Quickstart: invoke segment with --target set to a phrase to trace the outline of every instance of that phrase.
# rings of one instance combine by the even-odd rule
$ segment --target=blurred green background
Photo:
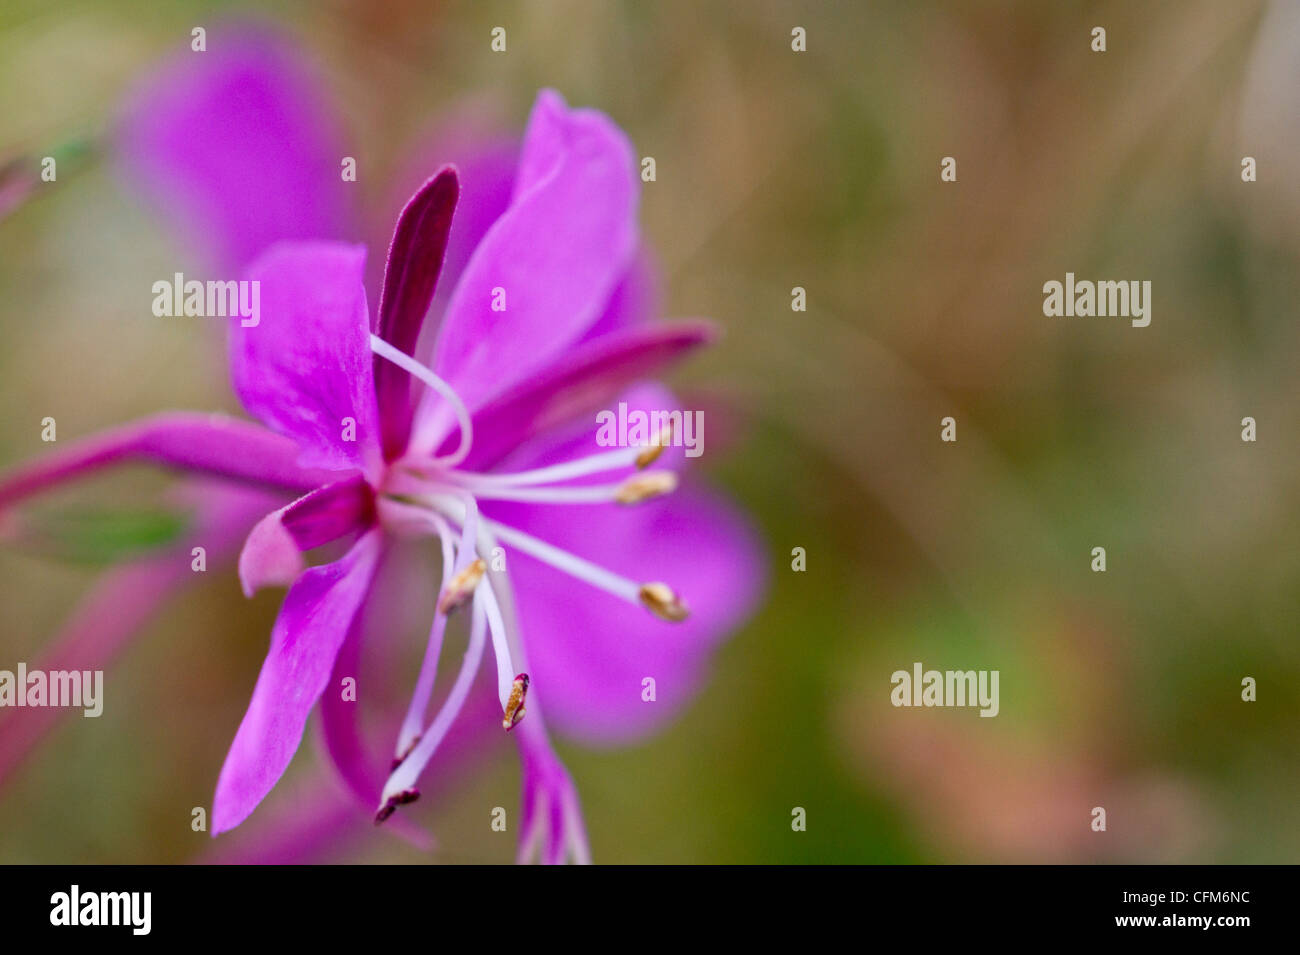
[[[643,230],[664,271],[666,315],[711,315],[727,328],[724,342],[673,376],[677,389],[723,410],[702,470],[750,509],[768,544],[773,571],[766,605],[718,653],[708,690],[662,735],[623,750],[561,749],[580,791],[598,862],[1296,861],[1300,855],[1300,660],[1296,651],[1300,524],[1297,255],[1300,251],[1300,5],[1247,2],[470,2],[258,3],[327,73],[373,203],[419,131],[453,110],[481,110],[520,129],[539,86],[608,113],[657,164],[658,181],[643,187]],[[212,840],[190,830],[190,806],[209,806],[217,772],[258,670],[280,594],[244,601],[229,567],[201,578],[138,636],[109,674],[104,717],[67,719],[0,792],[0,862],[150,862],[202,859]],[[40,418],[54,415],[63,440],[164,408],[236,409],[211,328],[152,319],[143,291],[175,261],[164,232],[93,153],[0,223],[0,468],[41,453]],[[0,156],[37,155],[103,132],[136,74],[242,10],[238,3],[8,1],[0,12]],[[0,547],[0,668],[32,661],[103,567]],[[489,831],[486,806],[518,806],[518,760],[502,742],[481,767],[420,808],[447,861],[510,861],[515,837]],[[889,675],[918,661],[939,669],[999,669],[1002,713],[892,708]],[[1153,322],[1044,318],[1041,286],[1069,271],[1090,279],[1150,279]],[[142,468],[82,484],[37,508],[149,509],[169,479]],[[321,857],[354,862],[426,858],[386,837],[362,831]],[[304,745],[290,775],[305,780],[317,751]],[[489,30],[507,27],[508,54],[489,53]],[[1108,832],[1090,832],[1091,807],[1107,807]],[[943,156],[957,158],[958,182],[939,182]],[[939,442],[943,416],[957,418],[958,442]],[[1089,571],[1092,547],[1107,547],[1107,573]],[[1257,158],[1258,182],[1241,182],[1241,157]],[[1090,30],[1107,28],[1108,51],[1091,52]],[[1258,680],[1258,702],[1240,701],[1244,676]],[[792,27],[807,29],[807,53],[791,52]],[[807,289],[807,312],[790,310],[792,287]],[[1258,420],[1257,443],[1239,438],[1246,415]],[[791,548],[806,548],[807,572],[791,571]],[[794,806],[807,809],[807,832],[791,831]],[[279,799],[294,813],[292,779]]]

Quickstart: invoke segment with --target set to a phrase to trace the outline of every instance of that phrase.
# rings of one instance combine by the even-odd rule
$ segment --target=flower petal
[[[202,865],[293,865],[318,864],[343,860],[345,851],[358,851],[373,833],[373,826],[322,767],[305,780],[296,780],[293,788],[273,795],[257,818],[215,842],[194,861]]]
[[[213,835],[235,827],[247,817],[279,780],[299,745],[309,713],[326,687],[337,653],[367,595],[382,549],[382,534],[377,530],[366,533],[340,561],[307,569],[288,592],[272,633],[271,645],[249,705],[221,771],[213,804]]]
[[[374,757],[382,755],[382,749],[367,747],[361,730],[360,703],[357,699],[344,699],[341,692],[331,692],[322,695],[319,724],[325,753],[350,796],[354,810],[361,810],[367,820],[373,820],[373,806],[378,798],[386,764]],[[340,687],[344,679],[350,678],[361,684],[360,651],[365,613],[357,615],[335,660],[329,686]],[[429,833],[409,818],[392,819],[393,825],[385,828],[419,849],[427,851],[433,848],[434,842]]]
[[[561,731],[591,742],[615,742],[646,735],[673,716],[699,688],[709,650],[752,611],[764,586],[765,570],[760,543],[744,516],[722,497],[687,486],[665,499],[627,508],[610,505],[564,507],[516,506],[506,521],[542,539],[635,580],[669,582],[686,602],[692,615],[682,623],[668,623],[605,592],[589,587],[526,555],[507,549],[507,563],[516,588],[522,632],[528,651],[533,687],[551,722]],[[643,701],[644,679],[654,678],[656,700]]]
[[[474,253],[452,296],[436,348],[435,371],[454,386],[471,409],[544,367],[598,319],[614,287],[628,267],[636,245],[637,183],[630,144],[609,118],[590,110],[568,110],[558,95],[544,91],[534,109],[524,147],[525,158],[512,205],[491,227]],[[422,433],[438,408],[437,399],[426,399],[417,420],[417,435],[430,444],[442,437]]]
[[[365,247],[329,242],[279,243],[258,258],[248,273],[260,286],[260,319],[246,328],[240,319],[232,320],[230,346],[233,386],[248,411],[273,429],[297,441],[301,450],[300,465],[330,469],[360,468],[374,477],[380,464],[378,426],[366,299],[363,284]]]
[[[305,568],[306,564],[301,552],[281,521],[284,509],[270,513],[253,528],[246,540],[238,561],[238,574],[244,596],[251,597],[261,588],[269,586],[289,586]]]
[[[408,159],[394,176],[391,194],[378,207],[375,231],[387,236],[393,221],[428,177],[429,171],[453,162],[458,173],[459,197],[430,314],[425,317],[417,359],[430,365],[435,338],[449,299],[472,254],[492,224],[505,212],[510,203],[520,145],[517,137],[504,135],[487,104],[465,103],[421,136],[407,149]],[[374,275],[376,284],[383,276]]]
[[[670,623],[507,547],[507,567],[517,592],[520,621],[533,680],[532,689],[556,728],[590,742],[613,742],[649,734],[689,700],[699,686],[710,650],[752,611],[764,588],[766,565],[761,542],[743,514],[723,498],[688,483],[666,497],[627,507],[612,504],[556,506],[495,502],[483,505],[485,514],[638,582],[664,581],[676,590],[691,610],[687,621]],[[571,427],[553,429],[529,441],[500,465],[502,470],[522,470],[557,463],[598,451],[596,423],[592,419]],[[681,409],[679,401],[663,386],[642,383],[619,396],[630,412]],[[680,469],[687,461],[682,448],[671,447],[656,461],[655,468]],[[655,679],[656,702],[642,701],[644,678]],[[617,476],[617,472],[572,482],[606,482]]]
[[[335,238],[345,234],[352,186],[339,175],[340,150],[327,107],[318,93],[322,85],[285,42],[263,28],[245,27],[208,33],[208,50],[197,55],[187,49],[147,74],[135,92],[117,134],[118,160],[124,174],[168,222],[185,223],[188,240],[200,244],[211,264],[232,270],[242,268],[273,242],[284,239]]]
[[[422,325],[435,291],[446,248],[459,190],[457,173],[455,167],[444,167],[419,189],[400,214],[390,247],[377,319],[377,335],[407,355],[415,355]],[[374,374],[381,416],[385,457],[391,460],[405,449],[410,425],[410,383],[408,374],[391,363],[376,356]]]
[[[658,272],[648,252],[642,248],[613,291],[600,318],[585,333],[581,342],[588,342],[648,321],[660,315],[660,293]]]
[[[517,734],[522,766],[522,792],[518,847],[516,861],[523,865],[535,858],[547,864],[560,864],[569,858],[580,864],[590,863],[591,857],[579,798],[571,777],[552,747],[545,731],[540,725],[539,713],[533,712],[531,722],[525,720]]]
[[[495,464],[501,457],[531,437],[572,421],[579,415],[603,407],[632,382],[652,374],[714,339],[716,331],[712,324],[701,320],[640,323],[578,346],[548,368],[489,403],[474,416],[475,442],[465,468],[482,469]],[[458,437],[454,433],[441,450],[446,454]],[[593,441],[589,453],[598,450]]]
[[[390,540],[367,601],[336,658],[329,686],[338,688],[344,678],[353,678],[358,687],[378,687],[379,691],[358,693],[355,699],[330,691],[321,697],[317,724],[325,755],[371,829],[380,790],[392,769],[391,758],[405,709],[405,695],[394,688],[409,687],[412,677],[407,636],[413,627],[426,630],[437,594],[429,591],[424,569],[413,558],[420,542]],[[433,802],[464,775],[472,765],[491,757],[491,742],[504,742],[500,728],[500,706],[494,690],[485,685],[471,699],[440,750],[438,771],[422,784],[423,799]],[[399,813],[381,827],[418,846],[428,846],[430,837],[416,817]]]
[[[304,568],[303,552],[336,540],[347,534],[364,529],[373,522],[375,514],[374,495],[370,486],[360,475],[318,489],[267,515],[251,531],[240,555],[238,569],[243,593],[251,597],[260,587],[292,584]]]
[[[58,450],[9,472],[0,479],[0,510],[30,496],[110,465],[130,460],[149,461],[170,467],[272,487],[303,491],[337,478],[337,473],[303,468],[296,463],[297,449],[292,442],[255,424],[216,414],[170,411],[61,445]]]

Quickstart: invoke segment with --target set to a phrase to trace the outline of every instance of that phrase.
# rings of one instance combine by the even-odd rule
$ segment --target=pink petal
[[[361,813],[324,771],[318,769],[306,779],[299,781],[287,792],[276,791],[257,818],[219,841],[207,843],[211,847],[196,860],[203,865],[295,865],[326,862],[338,858],[343,851],[362,845],[374,833],[368,815]]]
[[[325,689],[338,651],[367,595],[382,549],[382,533],[377,530],[365,534],[340,561],[307,569],[288,592],[272,633],[271,646],[248,707],[221,771],[213,804],[213,835],[237,826],[247,817],[279,780],[299,745],[308,715]]]
[[[710,322],[692,321],[641,323],[577,346],[550,367],[490,402],[474,416],[475,443],[465,467],[482,469],[488,467],[529,438],[573,421],[576,417],[610,405],[621,390],[634,381],[653,374],[715,338],[716,330]],[[597,451],[593,440],[585,453]],[[455,434],[448,440],[453,443],[459,439]]]
[[[374,519],[374,493],[365,480],[358,476],[317,489],[263,518],[250,533],[239,558],[239,576],[245,596],[252,596],[260,587],[292,584],[304,568],[303,552],[336,540],[348,534],[365,529]]]
[[[182,223],[188,240],[213,264],[232,272],[243,267],[273,242],[284,239],[337,238],[344,234],[354,183],[343,182],[339,167],[343,156],[319,80],[289,45],[262,27],[208,31],[206,52],[196,54],[187,48],[146,74],[133,95],[116,137],[122,172],[168,223]]]
[[[521,508],[514,510],[514,526],[637,581],[665,581],[674,587],[690,608],[691,616],[683,623],[666,623],[644,609],[578,582],[547,565],[507,548],[507,562],[516,587],[522,629],[532,671],[532,687],[556,729],[590,742],[613,743],[647,735],[677,714],[700,688],[710,650],[753,611],[764,586],[765,572],[761,543],[743,515],[722,497],[686,486],[666,499],[626,509],[611,504],[587,507],[533,507],[520,519]],[[642,699],[645,678],[655,680],[655,702]]]
[[[513,204],[493,225],[475,251],[452,296],[437,344],[435,370],[454,385],[467,405],[474,409],[546,365],[599,318],[613,289],[626,270],[636,247],[637,182],[630,143],[607,117],[589,110],[569,111],[557,94],[546,92],[540,96],[529,125],[524,148],[528,179],[525,189],[517,184]],[[427,398],[417,418],[417,432],[423,433],[440,402]],[[506,311],[492,311],[497,288],[504,290]],[[442,436],[424,435],[429,442]]]
[[[368,749],[360,727],[360,699],[344,700],[341,692],[333,692],[322,695],[319,724],[326,753],[351,799],[353,809],[362,813],[373,826],[374,807],[378,800],[388,761],[383,758],[384,750],[377,747]],[[334,662],[330,686],[340,687],[344,678],[353,678],[358,686],[370,684],[361,678],[360,653],[364,614],[358,614]],[[392,825],[383,827],[417,848],[427,851],[434,845],[430,834],[407,817],[392,819]]]
[[[305,559],[281,520],[284,509],[269,513],[253,528],[245,542],[238,561],[238,574],[245,597],[252,597],[257,590],[269,586],[287,586],[293,582],[305,568]]]
[[[372,824],[382,787],[391,770],[392,756],[414,675],[410,667],[409,646],[397,637],[415,629],[425,631],[437,596],[412,560],[409,544],[388,548],[372,586],[371,595],[336,658],[330,686],[337,687],[347,676],[357,680],[357,699],[345,701],[340,693],[328,692],[321,697],[318,725],[326,754],[368,824]],[[421,783],[422,802],[433,803],[473,764],[489,758],[491,741],[505,743],[500,728],[500,710],[494,689],[483,683],[440,748],[437,768]],[[414,816],[400,812],[381,827],[420,847],[429,845],[429,835]]]
[[[744,515],[722,497],[688,483],[669,496],[632,507],[613,505],[556,506],[494,503],[484,505],[485,514],[639,582],[666,581],[684,599],[691,612],[687,621],[671,624],[507,546],[507,567],[517,591],[520,619],[535,692],[556,728],[590,742],[616,742],[649,734],[684,707],[702,683],[710,651],[754,610],[766,584],[766,564],[762,543]],[[530,441],[501,464],[501,471],[541,467],[598,451],[594,418],[569,428],[551,430]],[[661,386],[641,385],[618,396],[633,410],[687,410]],[[686,461],[680,448],[670,448],[654,467],[678,468]],[[642,701],[643,679],[655,679],[655,702]],[[617,480],[618,474],[606,474],[580,482]]]
[[[661,315],[658,271],[648,251],[642,248],[613,291],[599,319],[586,330],[581,341],[585,343],[646,322]]]
[[[430,314],[426,316],[417,357],[426,364],[431,363],[434,339],[450,297],[471,256],[490,227],[509,207],[519,151],[518,138],[500,133],[499,125],[490,118],[490,108],[470,102],[444,118],[435,128],[423,134],[408,151],[411,156],[395,176],[391,195],[378,207],[376,232],[388,236],[394,219],[428,178],[429,171],[453,162],[458,174],[460,193]],[[383,276],[373,275],[376,285]]]
[[[245,328],[239,318],[231,321],[230,355],[234,388],[249,412],[273,429],[295,440],[301,449],[301,465],[335,470],[357,468],[374,476],[380,466],[378,425],[365,291],[362,283],[365,247],[329,242],[277,243],[250,267],[249,278],[260,283],[260,323]]]
[[[191,472],[203,473],[259,485],[303,491],[339,477],[336,473],[305,468],[295,463],[298,453],[294,443],[252,423],[214,414],[170,411],[85,438],[59,443],[58,450],[0,476],[0,509],[110,465],[130,460],[148,461]]]
[[[445,167],[419,189],[400,214],[389,252],[378,314],[377,335],[407,355],[415,355],[422,325],[435,291],[446,248],[459,190],[455,167]],[[410,425],[410,382],[408,373],[376,356],[374,373],[382,421],[384,453],[387,460],[396,457],[405,449]]]

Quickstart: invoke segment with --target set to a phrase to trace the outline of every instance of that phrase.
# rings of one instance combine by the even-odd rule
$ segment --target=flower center
[[[415,783],[465,701],[489,636],[493,647],[504,728],[509,732],[523,719],[530,680],[504,565],[492,566],[500,541],[593,587],[645,608],[665,620],[679,622],[688,618],[688,608],[671,587],[661,582],[640,583],[481,513],[479,501],[507,501],[556,506],[609,503],[632,505],[673,491],[678,484],[675,472],[649,469],[672,435],[656,435],[650,445],[612,450],[553,465],[514,473],[482,473],[460,469],[472,448],[472,416],[453,388],[433,371],[373,334],[371,349],[437,392],[454,414],[460,436],[456,450],[440,457],[410,453],[389,466],[377,494],[380,520],[391,533],[437,537],[442,549],[442,582],[429,643],[414,694],[397,743],[393,770],[383,791],[377,822],[389,817],[396,807],[419,797]],[[443,707],[426,729],[425,721],[448,617],[467,604],[471,605],[470,638],[462,668]],[[575,479],[630,469],[636,469],[632,475],[610,483],[573,485]]]

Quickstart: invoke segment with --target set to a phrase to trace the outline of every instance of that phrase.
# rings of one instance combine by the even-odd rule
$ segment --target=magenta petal
[[[542,93],[534,110],[524,147],[532,173],[529,187],[518,191],[510,208],[497,220],[476,249],[451,298],[437,344],[435,369],[454,385],[468,406],[474,408],[545,366],[598,319],[612,291],[627,268],[636,247],[637,183],[631,146],[609,118],[589,110],[569,111],[555,93]],[[431,400],[422,407],[417,428],[422,428],[438,403]]]
[[[243,591],[248,597],[264,586],[288,585],[293,582],[305,566],[302,553],[366,528],[374,519],[374,493],[362,477],[356,476],[318,489],[262,518],[249,535],[240,556],[238,570]]]
[[[270,513],[255,525],[246,540],[238,561],[238,574],[244,596],[251,597],[259,589],[269,586],[287,586],[293,582],[305,568],[305,561],[301,552],[281,521],[284,509]]]
[[[361,728],[359,699],[344,700],[342,693],[326,693],[321,698],[320,723],[325,750],[341,781],[352,797],[352,808],[360,810],[367,820],[372,820],[388,765],[380,748],[367,748]],[[351,678],[361,684],[360,653],[364,615],[358,615],[336,658],[330,682],[330,686],[341,686],[343,678]],[[421,850],[427,851],[434,846],[430,834],[409,818],[394,818],[384,828]]]
[[[648,252],[642,249],[614,289],[601,316],[584,334],[582,342],[588,342],[648,321],[661,315],[658,272]]]
[[[436,332],[450,296],[471,255],[493,223],[505,212],[510,202],[520,145],[517,136],[506,134],[492,118],[489,106],[469,100],[442,118],[437,125],[421,132],[403,151],[408,155],[393,177],[385,199],[374,208],[376,233],[387,236],[394,220],[429,177],[429,171],[453,163],[457,172],[459,196],[433,303],[422,330],[417,359],[430,365]],[[382,274],[374,274],[372,261],[367,287],[376,287],[382,280]]]
[[[213,803],[213,835],[240,825],[282,776],[299,744],[308,715],[326,687],[337,654],[369,590],[382,549],[382,533],[376,530],[365,534],[341,560],[306,570],[287,594],[272,633],[270,648],[248,707],[222,769]]]
[[[366,529],[375,519],[375,497],[372,487],[359,475],[326,486],[300,499],[284,509],[282,522],[298,548],[307,551],[338,539],[350,533]]]
[[[322,768],[296,782],[293,788],[282,794],[278,792],[269,800],[257,819],[214,843],[194,861],[204,865],[301,865],[337,861],[344,852],[357,848],[374,831],[367,816],[361,813]]]
[[[326,750],[342,782],[367,814],[371,813],[380,793],[386,761],[374,757],[382,757],[383,750],[368,751],[360,730],[359,700],[344,700],[341,694],[328,694],[321,701],[320,725]],[[332,685],[341,685],[342,679],[351,678],[361,684],[360,654],[363,622],[360,616],[354,622],[334,662]]]
[[[247,28],[208,32],[206,53],[194,53],[187,48],[144,76],[117,133],[121,171],[168,221],[186,224],[186,238],[199,245],[211,263],[229,270],[240,269],[273,242],[284,239],[335,238],[345,233],[350,193],[356,186],[342,181],[339,164],[343,155],[318,90],[323,86],[287,45],[263,29]]]
[[[579,799],[570,775],[555,753],[539,721],[522,723],[517,735],[522,765],[522,808],[519,829],[519,846],[516,862],[528,863],[535,854],[545,864],[561,864],[568,856],[578,863],[590,863],[590,853]]]
[[[260,282],[260,322],[245,328],[240,318],[231,321],[230,351],[233,386],[249,412],[275,430],[299,442],[301,465],[330,469],[359,468],[374,476],[379,466],[379,440],[366,299],[363,284],[365,247],[329,242],[277,243],[250,267],[250,279]]]
[[[677,713],[700,687],[711,649],[753,611],[765,585],[766,565],[761,542],[742,513],[722,498],[687,483],[670,496],[628,508],[615,505],[553,506],[495,502],[484,506],[485,514],[638,582],[662,581],[673,587],[691,610],[686,622],[670,623],[507,547],[507,561],[517,592],[520,620],[532,675],[532,688],[549,721],[564,732],[591,742],[615,742],[646,735]],[[512,470],[543,466],[597,451],[595,421],[589,419],[538,435],[501,463],[500,470]],[[682,408],[676,398],[660,385],[641,384],[618,396],[632,411]],[[686,461],[681,448],[671,448],[655,463],[655,468],[680,468]],[[642,699],[645,678],[655,679],[655,702]],[[611,474],[578,481],[613,479]]]
[[[579,415],[607,406],[617,394],[633,382],[653,374],[716,337],[716,327],[704,320],[642,323],[577,346],[550,367],[489,403],[474,416],[475,441],[466,468],[487,468],[528,438],[569,422]],[[593,440],[586,454],[598,451]],[[453,443],[459,438],[454,435],[449,440]]]
[[[445,252],[459,190],[457,174],[455,167],[445,167],[421,187],[400,214],[389,251],[378,315],[377,335],[407,355],[415,355],[422,325],[435,291]],[[383,433],[383,447],[386,459],[397,457],[405,448],[410,426],[410,385],[408,373],[385,360],[375,357],[375,379]]]
[[[59,443],[58,450],[0,476],[0,508],[108,466],[128,460],[148,461],[190,472],[203,473],[254,484],[303,491],[337,478],[337,473],[303,468],[297,464],[298,450],[292,442],[257,425],[221,415],[186,412],[163,413],[82,439]]]
[[[759,539],[740,512],[720,497],[687,485],[668,498],[627,509],[614,506],[513,508],[505,522],[637,581],[664,581],[674,587],[690,608],[691,616],[683,623],[666,623],[643,609],[580,583],[545,564],[507,548],[532,674],[532,687],[555,728],[590,742],[614,742],[645,735],[675,715],[700,687],[709,650],[752,612],[763,589],[766,568]],[[643,680],[655,679],[656,702],[643,701]]]

